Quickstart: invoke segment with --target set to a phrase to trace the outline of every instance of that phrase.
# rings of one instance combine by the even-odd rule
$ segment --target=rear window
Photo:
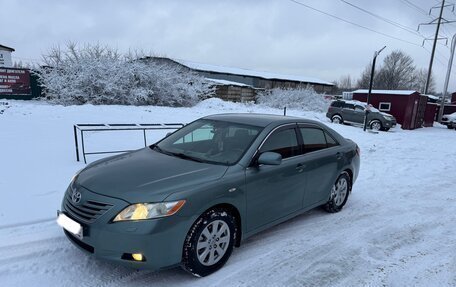
[[[335,101],[331,103],[331,106],[334,107],[342,107],[343,106],[343,102],[337,101]]]

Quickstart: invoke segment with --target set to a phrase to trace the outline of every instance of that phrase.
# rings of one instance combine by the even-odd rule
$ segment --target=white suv
[[[449,129],[456,128],[456,112],[453,112],[455,113],[444,115],[443,116],[441,122],[441,124],[446,125]]]

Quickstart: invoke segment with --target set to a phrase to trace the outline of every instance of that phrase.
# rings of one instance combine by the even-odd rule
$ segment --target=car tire
[[[349,174],[347,172],[343,172],[337,179],[331,190],[330,195],[328,202],[324,205],[324,209],[330,213],[335,213],[340,211],[346,203],[348,199],[349,194],[351,190],[351,182]]]
[[[189,231],[185,239],[182,258],[182,268],[197,277],[204,277],[220,269],[228,260],[232,252],[236,240],[237,232],[236,220],[233,215],[222,209],[211,209],[198,218]]]
[[[453,129],[452,125],[448,124],[450,125],[447,125],[448,130],[449,129]]]
[[[333,123],[342,124],[343,122],[343,120],[341,116],[339,115],[333,115],[331,118],[331,122]]]
[[[370,129],[374,131],[378,131],[383,129],[381,122],[378,120],[372,120],[369,124]]]

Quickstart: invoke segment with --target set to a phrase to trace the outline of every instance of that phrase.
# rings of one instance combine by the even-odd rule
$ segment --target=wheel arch
[[[236,239],[234,243],[234,247],[239,247],[241,243],[242,235],[242,218],[240,213],[237,207],[232,204],[228,203],[218,203],[208,208],[203,212],[200,214],[202,215],[209,211],[213,209],[221,209],[226,211],[233,215],[235,219],[237,229],[236,232]]]
[[[337,112],[333,114],[330,119],[332,120],[333,117],[338,116],[342,121],[343,123],[343,118],[341,114],[338,112]]]
[[[345,168],[342,172],[343,174],[344,172],[348,174],[350,180],[349,184],[350,184],[349,188],[349,192],[350,194],[352,189],[353,183],[353,171],[349,168]]]

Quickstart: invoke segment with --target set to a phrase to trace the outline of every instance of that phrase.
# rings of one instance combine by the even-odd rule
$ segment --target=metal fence
[[[86,155],[105,154],[109,154],[127,152],[132,150],[121,150],[99,151],[95,151],[87,152],[84,141],[84,133],[89,132],[101,132],[124,131],[142,131],[144,144],[145,148],[148,144],[147,143],[146,131],[151,130],[175,130],[180,128],[185,125],[182,123],[165,123],[161,124],[76,124],[73,126],[76,158],[77,161],[80,161],[80,147],[84,163],[87,163]]]

